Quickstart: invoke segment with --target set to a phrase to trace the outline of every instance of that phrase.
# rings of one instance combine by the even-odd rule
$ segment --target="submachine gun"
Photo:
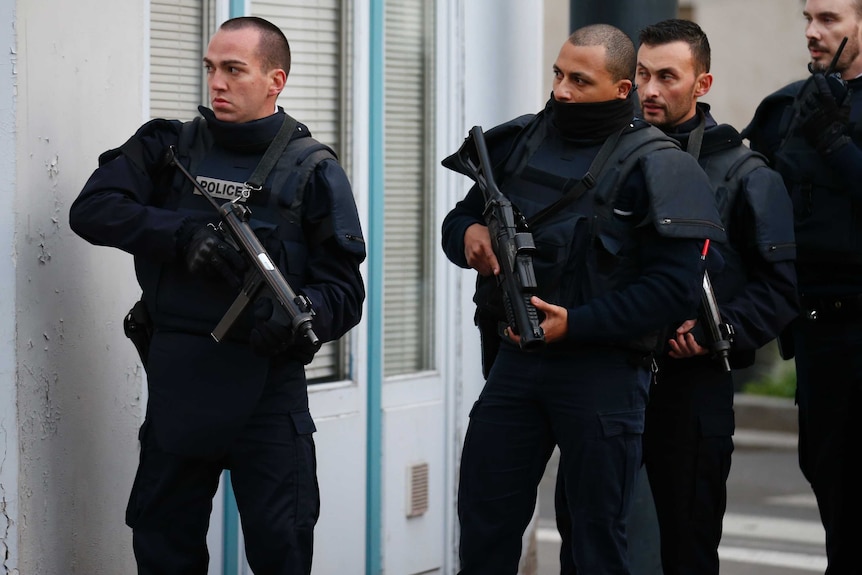
[[[531,254],[536,250],[532,234],[528,231],[524,218],[515,211],[511,202],[498,188],[493,176],[491,163],[483,131],[480,126],[474,126],[470,132],[478,161],[474,162],[468,148],[469,139],[458,152],[459,158],[481,190],[485,199],[484,218],[489,231],[493,251],[500,265],[500,271],[496,278],[502,289],[505,312],[509,326],[520,336],[520,347],[526,351],[544,347],[545,339],[538,312],[529,299],[538,291]]]
[[[240,292],[230,307],[211,333],[212,337],[218,342],[222,340],[246,307],[255,297],[265,283],[290,319],[295,343],[301,345],[311,352],[316,352],[322,344],[312,329],[313,310],[309,299],[303,295],[297,295],[290,286],[261,243],[248,223],[250,211],[247,207],[236,200],[219,204],[213,197],[188,171],[176,157],[176,152],[172,145],[166,154],[167,165],[175,166],[203,197],[207,199],[220,215],[221,221],[215,228],[240,251],[252,268]]]
[[[716,298],[708,272],[704,268],[702,283],[702,305],[707,326],[711,340],[711,349],[713,356],[719,360],[725,372],[731,372],[729,356],[734,334],[733,325],[722,321]],[[709,247],[709,239],[706,239],[700,259],[705,260]]]

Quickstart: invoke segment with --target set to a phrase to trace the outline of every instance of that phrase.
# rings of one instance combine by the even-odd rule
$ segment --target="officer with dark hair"
[[[828,575],[859,572],[858,542],[862,534],[862,493],[857,462],[862,436],[855,411],[862,401],[862,250],[862,81],[862,0],[808,0],[804,6],[810,77],[786,86],[763,100],[743,135],[749,138],[752,149],[763,152],[782,175],[793,202],[797,252],[797,271],[802,314],[782,340],[785,357],[795,352],[797,382],[796,399],[799,411],[799,462],[802,473],[812,486],[825,530]]]
[[[336,340],[359,322],[365,293],[359,267],[366,253],[350,183],[331,150],[312,139],[306,126],[293,120],[275,103],[290,70],[290,47],[280,28],[258,17],[241,17],[225,21],[211,39],[204,60],[212,109],[199,107],[202,117],[190,122],[154,120],[141,127],[122,147],[102,154],[97,168],[70,209],[70,223],[74,231],[93,244],[115,247],[132,254],[152,335],[144,360],[149,394],[145,421],[140,431],[140,460],[126,513],[139,574],[207,573],[208,556],[206,539],[212,504],[222,470],[229,469],[244,532],[247,559],[254,573],[292,575],[311,572],[314,527],[320,512],[312,418],[309,411],[304,367],[315,350],[295,339],[290,317],[265,289],[219,343],[210,334],[235,299],[252,265],[217,228],[219,213],[168,158],[173,148],[176,160],[214,195],[217,202],[236,200],[250,209],[248,224],[296,293],[309,301],[314,312],[313,329],[321,342]],[[261,187],[249,186],[261,176]]]
[[[522,536],[533,514],[538,486],[554,446],[559,445],[573,530],[569,552],[578,572],[593,575],[627,573],[626,519],[642,454],[641,434],[658,332],[674,320],[695,313],[703,269],[699,253],[706,238],[722,242],[725,237],[706,176],[694,160],[659,130],[635,118],[631,96],[636,54],[631,39],[613,26],[598,24],[576,30],[563,45],[554,66],[554,89],[547,106],[537,114],[524,116],[489,130],[486,139],[499,188],[521,212],[535,241],[534,265],[539,294],[531,300],[541,315],[546,345],[537,351],[523,351],[501,308],[495,309],[500,346],[480,396],[472,408],[461,461],[458,507],[461,531],[461,575],[517,573]],[[444,218],[443,249],[453,264],[479,271],[475,300],[480,314],[492,314],[498,266],[483,217],[484,199],[477,186]],[[443,161],[445,166],[466,173],[455,154]]]
[[[710,276],[720,313],[719,333],[730,342],[729,365],[736,369],[752,366],[756,350],[773,339],[798,315],[792,207],[781,177],[767,166],[763,158],[749,150],[734,127],[714,121],[708,105],[699,101],[711,88],[709,39],[696,23],[672,18],[647,27],[640,31],[636,78],[643,118],[679,142],[681,148],[697,159],[710,180],[729,242],[712,246],[710,251],[724,262],[721,271]],[[700,309],[700,319],[688,319],[676,328],[667,344],[667,353],[658,359],[658,371],[651,386],[644,435],[644,461],[659,523],[662,568],[665,574],[717,575],[719,571],[718,551],[726,502],[726,482],[730,471],[734,426],[732,374],[715,354],[712,331],[706,328],[708,310]]]

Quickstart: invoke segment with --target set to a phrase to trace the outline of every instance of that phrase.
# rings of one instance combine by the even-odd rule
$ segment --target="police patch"
[[[196,179],[199,184],[211,195],[216,198],[232,201],[239,199],[239,201],[246,201],[242,194],[245,187],[245,183],[217,179],[199,175]],[[199,191],[195,188],[194,193],[200,195]]]

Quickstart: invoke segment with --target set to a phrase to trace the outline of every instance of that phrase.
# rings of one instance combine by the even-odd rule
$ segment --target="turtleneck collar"
[[[554,125],[564,138],[576,140],[593,141],[602,141],[631,122],[634,117],[634,100],[631,92],[626,99],[617,99],[601,102],[577,103],[569,103],[557,101],[552,94],[546,109],[550,109],[550,115]]]
[[[696,102],[696,113],[692,118],[665,131],[666,133],[675,137],[687,135],[699,126],[702,117],[705,118],[705,130],[717,125],[717,123],[711,115],[710,110],[710,105],[706,103]]]
[[[215,142],[220,146],[234,151],[252,153],[265,151],[283,124],[285,117],[284,110],[279,107],[276,113],[266,117],[248,122],[240,123],[225,122],[217,119],[213,111],[207,107],[199,106],[198,110],[207,123],[208,128],[212,135]]]

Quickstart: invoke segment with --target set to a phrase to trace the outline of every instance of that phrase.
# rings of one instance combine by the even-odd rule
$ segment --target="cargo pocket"
[[[127,505],[125,516],[125,522],[128,527],[134,528],[140,516],[142,507],[141,503],[142,497],[142,491],[145,481],[145,458],[147,455],[145,440],[147,435],[148,423],[146,419],[139,429],[138,437],[140,448],[139,462]]]
[[[601,426],[603,437],[608,438],[624,434],[642,434],[644,429],[645,413],[645,409],[638,409],[625,411],[605,413],[599,414],[599,419]]]
[[[642,462],[642,439],[645,417],[645,408],[625,411],[605,413],[599,415],[602,436],[597,441],[605,447],[597,454],[604,457],[605,462],[595,461],[596,469],[604,469],[609,481],[620,480],[621,491],[618,500],[609,500],[605,503],[614,506],[606,508],[605,512],[613,514],[618,517],[623,517],[631,506],[631,499],[634,493],[639,470]]]
[[[698,416],[699,435],[695,463],[696,469],[692,477],[692,490],[694,502],[690,507],[693,520],[714,525],[715,513],[726,508],[726,482],[730,472],[733,447],[732,437],[734,426],[734,415],[732,409],[723,409],[700,414]],[[713,534],[717,541],[720,536],[719,532]]]
[[[297,435],[307,435],[312,434],[317,431],[309,410],[303,410],[301,411],[293,411],[289,413]]]
[[[295,462],[296,492],[296,527],[302,529],[312,529],[319,516],[319,487],[317,479],[316,460],[316,450],[312,435],[316,430],[311,413],[307,410],[289,412],[296,434],[296,458]]]

